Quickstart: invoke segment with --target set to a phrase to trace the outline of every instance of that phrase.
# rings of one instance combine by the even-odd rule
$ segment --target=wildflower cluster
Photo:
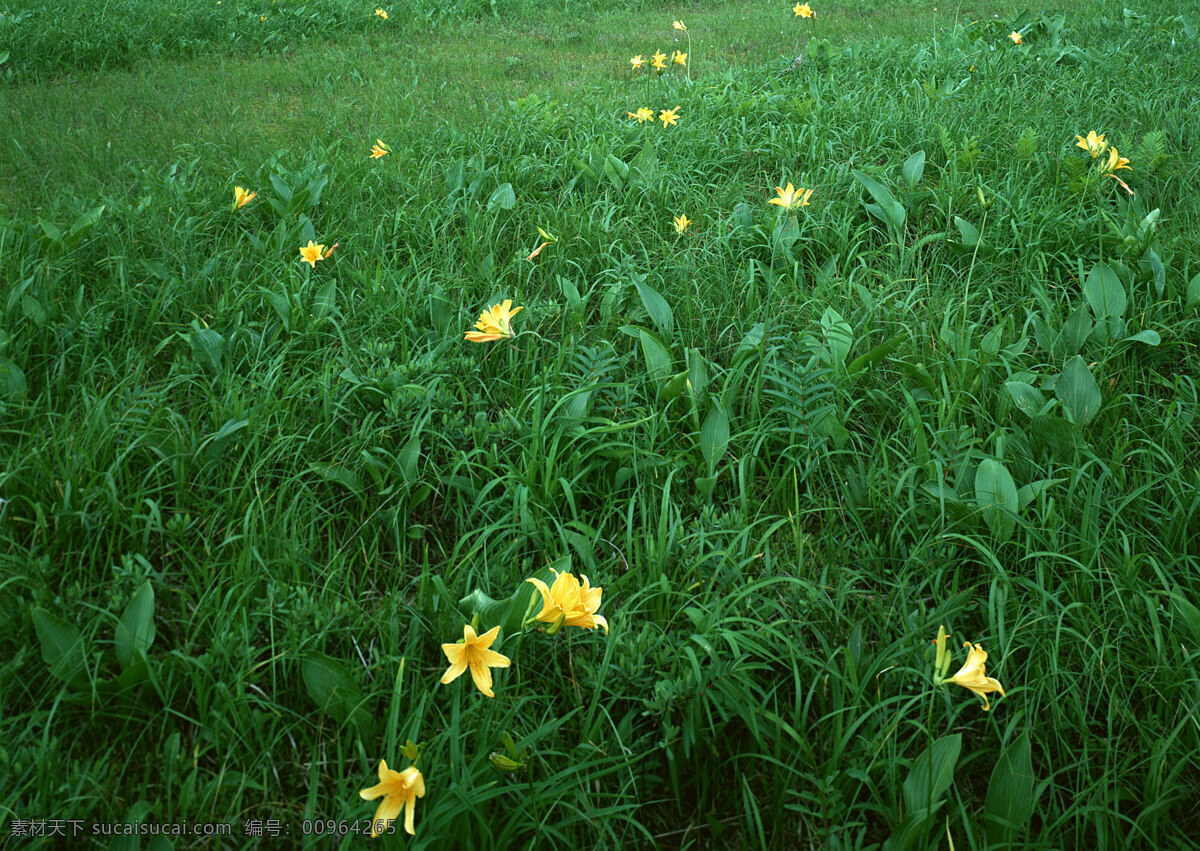
[[[1086,137],[1076,135],[1076,146],[1090,153],[1101,176],[1112,178],[1130,195],[1134,194],[1127,184],[1115,174],[1118,170],[1125,169],[1132,170],[1128,159],[1120,155],[1117,149],[1106,141],[1105,134],[1098,134],[1094,131],[1090,131]]]
[[[570,571],[550,569],[556,578],[551,586],[536,577],[527,579],[540,593],[541,609],[534,615],[538,598],[531,599],[521,630],[539,629],[551,636],[566,627],[609,630],[607,620],[597,612],[601,604],[602,589],[591,585],[587,576],[582,574],[582,583]],[[415,834],[415,799],[426,794],[425,778],[416,765],[420,757],[420,747],[409,741],[403,751],[413,765],[401,772],[389,769],[385,760],[381,760],[378,769],[379,783],[358,793],[365,801],[382,798],[372,822],[372,837],[388,832],[391,823],[404,811],[404,830],[411,835]],[[440,645],[449,665],[439,681],[448,685],[469,671],[475,687],[487,698],[494,698],[492,668],[510,668],[513,660],[491,648],[499,638],[501,627],[497,626],[479,635],[475,623],[463,625],[463,638],[458,641]],[[483,315],[479,325],[509,328],[508,319],[515,311],[510,311],[511,302],[507,301]],[[503,770],[514,770],[520,765],[511,758],[494,754],[491,761]],[[506,747],[515,759],[517,752],[506,736]]]

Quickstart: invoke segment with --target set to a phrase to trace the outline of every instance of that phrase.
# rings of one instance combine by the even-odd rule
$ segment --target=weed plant
[[[940,11],[922,36],[816,4],[812,20],[761,4],[791,48],[771,53],[704,26],[723,12],[653,11],[654,25],[521,56],[504,48],[474,69],[480,111],[438,102],[437,75],[366,40],[298,47],[291,85],[277,59],[171,65],[182,41],[136,75],[101,75],[116,94],[161,92],[162,74],[194,79],[166,126],[192,136],[135,135],[52,80],[15,81],[0,91],[13,122],[0,183],[0,800],[11,834],[47,818],[118,824],[231,823],[230,837],[170,836],[153,847],[322,846],[375,813],[361,797],[381,762],[424,775],[414,826],[381,841],[416,847],[1193,848],[1200,781],[1200,240],[1197,22],[1166,0],[1132,10],[1092,4],[1008,18]],[[552,566],[602,586],[607,631],[533,617]],[[467,623],[509,659],[485,697],[468,676],[438,683]],[[227,69],[238,81],[275,80],[228,123],[211,112]],[[22,69],[107,66],[124,46],[91,57],[43,48]],[[999,690],[966,691],[985,671],[963,663],[962,641],[980,645]],[[687,50],[687,67],[633,71],[627,57]],[[509,300],[492,336],[465,341],[479,315]],[[564,79],[550,52],[573,51],[582,85]],[[222,43],[228,30],[199,20],[195,44]],[[129,14],[111,38],[139,45]],[[789,183],[810,194],[773,206]],[[256,196],[231,210],[235,185]]]

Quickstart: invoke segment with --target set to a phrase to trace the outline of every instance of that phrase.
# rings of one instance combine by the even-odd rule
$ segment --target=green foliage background
[[[303,823],[369,819],[375,806],[359,800],[382,758],[400,770],[406,740],[418,741],[429,794],[418,802],[415,847],[950,847],[1191,847],[1200,779],[1200,452],[1200,285],[1196,20],[1182,6],[1160,0],[1134,10],[1079,4],[1045,12],[840,4],[801,22],[785,5],[390,8],[387,22],[348,4],[0,8],[0,112],[9,120],[0,170],[0,811],[10,831],[18,819],[234,823],[234,839],[174,839],[174,847],[242,845],[245,820],[281,819],[291,834],[262,844],[330,845]],[[519,611],[550,564],[569,565],[602,587],[611,633],[505,634],[495,648],[513,657],[489,702],[464,678],[442,687],[442,650],[474,615],[484,629]],[[987,714],[970,692],[930,681],[937,625],[988,650],[988,672],[1005,686]],[[515,339],[476,347],[461,339],[482,310],[506,297],[521,306]],[[628,56],[685,48],[675,18],[689,24],[691,84],[680,68],[658,79],[630,74]],[[1130,159],[1129,196],[1074,141],[1094,129]],[[787,182],[814,189],[810,205],[790,214],[765,203]],[[678,106],[679,126],[638,125],[626,112]],[[312,270],[296,261],[306,239],[340,247]],[[259,192],[248,207],[230,212],[234,184]],[[532,262],[539,226],[558,238]],[[510,754],[522,770],[497,772],[491,754]],[[394,152],[367,160],[377,136]]]

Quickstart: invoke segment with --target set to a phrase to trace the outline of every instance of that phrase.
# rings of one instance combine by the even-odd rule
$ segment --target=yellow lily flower
[[[675,51],[672,58],[674,63],[684,65],[686,66],[687,53],[678,51]]]
[[[685,31],[688,29],[681,20],[677,20],[672,23],[675,30]]]
[[[630,62],[634,70],[638,70],[644,65],[645,61],[642,55],[639,54],[631,58]]]
[[[628,116],[637,120],[641,123],[654,120],[654,115],[652,110],[647,107],[641,107],[635,112],[627,112]]]
[[[389,19],[388,18],[388,13],[381,8],[377,8],[374,13],[375,16],[378,16],[385,20]]]
[[[241,186],[235,186],[235,198],[233,208],[236,211],[247,204],[257,196],[257,192],[249,192]]]
[[[813,18],[815,13],[811,9],[809,3],[805,2],[806,3],[794,5],[793,10],[796,16],[807,18]]]
[[[984,700],[983,710],[988,711],[990,707],[990,702],[986,695],[992,692],[998,692],[1005,697],[1004,691],[998,680],[986,676],[985,665],[988,655],[979,644],[975,644],[972,649],[970,642],[965,642],[963,646],[969,649],[967,660],[962,667],[949,681],[969,689]]]
[[[554,624],[562,617],[564,626],[576,626],[586,629],[593,629],[600,625],[608,633],[608,625],[606,619],[596,613],[601,603],[602,588],[590,586],[588,578],[583,574],[583,585],[568,571],[559,572],[551,568],[556,577],[552,587],[547,587],[541,579],[531,578],[526,580],[537,588],[542,597],[543,607],[534,620]]]
[[[680,108],[678,105],[670,110],[662,110],[657,119],[663,121],[664,129],[671,125],[677,124],[678,118],[677,112]]]
[[[658,70],[665,70],[666,66],[665,61],[667,57],[664,53],[656,52],[652,57],[652,67]]]
[[[510,667],[510,659],[489,649],[499,633],[499,626],[495,627],[482,635],[477,636],[470,624],[464,626],[464,637],[462,643],[443,644],[442,648],[451,665],[441,679],[441,683],[446,684],[456,679],[469,668],[476,687],[487,697],[494,697],[490,667]]]
[[[1116,148],[1112,146],[1109,150],[1108,160],[1104,165],[1104,172],[1111,173],[1119,169],[1131,169],[1128,159],[1120,156]]]
[[[789,181],[786,188],[775,187],[779,197],[769,200],[768,203],[780,206],[790,211],[798,207],[810,205],[808,200],[813,192],[812,188],[807,190],[802,187],[797,191]]]
[[[1013,42],[1013,43],[1018,45],[1022,44],[1022,37],[1020,33],[1016,31],[1011,32],[1009,37]]]
[[[390,153],[390,149],[382,140],[378,139],[372,147],[370,158],[380,158]]]
[[[1082,136],[1076,135],[1077,143],[1077,147],[1089,152],[1093,157],[1097,157],[1101,153],[1108,147],[1103,134],[1098,135],[1095,131],[1090,131],[1086,139]]]
[[[405,831],[411,835],[415,834],[414,822],[415,798],[425,796],[425,785],[423,776],[417,768],[411,767],[400,772],[389,769],[382,759],[378,768],[379,784],[359,792],[361,799],[372,800],[383,797],[374,817],[372,825],[372,837],[379,836],[381,832],[387,828],[387,824],[396,818],[402,809],[405,811]]]
[[[465,333],[465,340],[478,343],[490,342],[504,338],[514,336],[511,324],[511,318],[524,307],[511,310],[512,300],[508,299],[502,303],[493,306],[481,313],[480,319],[475,324],[476,331],[469,331]]]
[[[323,253],[325,249],[325,245],[321,244],[316,244],[311,240],[309,240],[307,246],[303,246],[299,249],[301,256],[303,262],[308,262],[313,269],[318,261],[324,259],[328,255]]]
[[[673,218],[673,221],[675,229],[678,234],[683,234],[692,222],[686,217],[686,213]]]

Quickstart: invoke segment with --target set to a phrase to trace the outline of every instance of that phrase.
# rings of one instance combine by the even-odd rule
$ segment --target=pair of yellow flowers
[[[602,588],[591,586],[587,576],[583,575],[583,584],[568,570],[560,573],[551,569],[557,577],[551,587],[535,577],[527,580],[537,588],[542,598],[542,609],[534,620],[538,622],[591,629],[602,627],[608,633],[607,620],[596,612],[601,604]],[[511,659],[489,649],[497,637],[500,627],[496,626],[482,635],[477,635],[470,624],[465,624],[462,642],[441,645],[450,665],[441,679],[442,684],[449,684],[469,669],[475,685],[488,698],[494,697],[490,667],[510,667]]]
[[[608,632],[607,619],[596,613],[601,603],[602,588],[592,586],[584,574],[582,585],[568,570],[560,573],[551,569],[557,578],[550,587],[537,578],[528,579],[541,593],[543,607],[535,619],[539,622],[592,629],[602,627]],[[385,760],[381,760],[378,770],[379,783],[358,793],[365,801],[383,798],[372,822],[372,836],[379,836],[403,809],[405,832],[414,834],[415,799],[426,794],[425,782],[422,774],[414,765],[400,772],[388,768]],[[441,645],[451,665],[441,679],[442,684],[450,683],[469,669],[476,686],[486,697],[494,697],[490,667],[510,667],[511,660],[489,648],[499,633],[498,626],[479,636],[469,624],[464,626],[464,637],[461,643]]]

